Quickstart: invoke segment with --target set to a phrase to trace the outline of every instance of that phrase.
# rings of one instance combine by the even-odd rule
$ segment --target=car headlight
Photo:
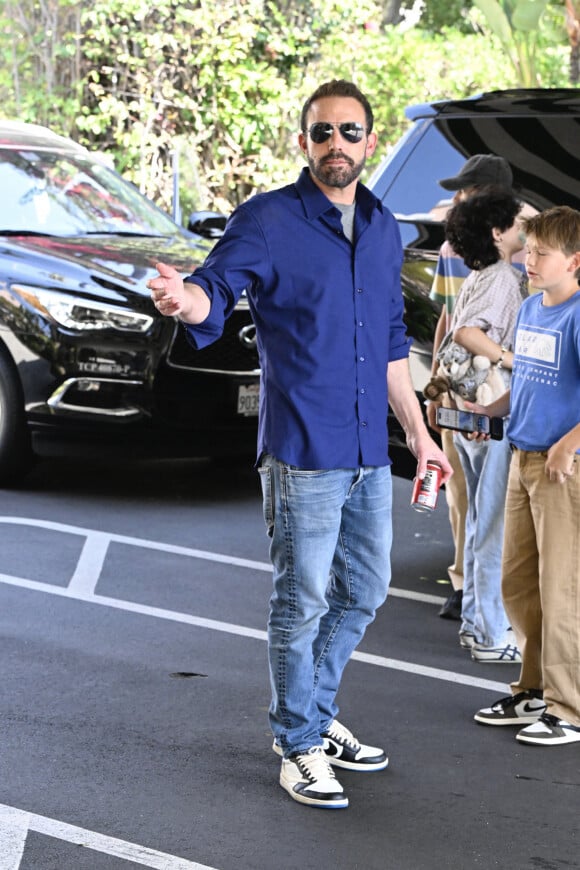
[[[11,289],[16,292],[26,304],[40,312],[44,316],[48,316],[65,328],[72,330],[112,330],[135,333],[146,333],[154,321],[151,316],[117,306],[45,289],[14,284]]]

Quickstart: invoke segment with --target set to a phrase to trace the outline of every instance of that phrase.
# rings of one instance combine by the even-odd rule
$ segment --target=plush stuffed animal
[[[485,405],[489,404],[505,393],[507,387],[499,369],[485,356],[475,355],[472,364],[474,370],[479,373],[486,373],[485,379],[479,386],[476,391],[476,402]]]
[[[487,357],[479,355],[472,356],[464,347],[453,341],[447,341],[439,354],[439,369],[423,390],[427,399],[435,400],[443,393],[447,392],[460,409],[464,409],[464,400],[487,405],[505,392],[506,386],[502,376],[496,365],[492,365]]]

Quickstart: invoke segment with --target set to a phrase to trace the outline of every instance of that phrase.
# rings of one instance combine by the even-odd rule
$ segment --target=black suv
[[[405,249],[403,280],[408,331],[414,340],[410,361],[412,377],[418,395],[429,378],[433,335],[440,309],[429,298],[438,249],[444,237],[442,220],[450,203],[445,192],[438,184],[438,179],[454,176],[470,156],[479,153],[493,153],[506,158],[513,172],[515,190],[522,200],[539,210],[555,205],[569,205],[580,210],[580,89],[516,89],[485,93],[469,99],[444,101],[412,106],[406,112],[411,123],[409,129],[371,176],[369,186],[397,217]],[[396,474],[411,475],[415,465],[406,449],[403,434],[395,419],[389,417],[390,448]]]
[[[213,346],[195,352],[177,320],[158,316],[145,283],[156,273],[154,265],[160,259],[190,274],[209,251],[215,235],[212,215],[191,216],[190,230],[184,230],[95,155],[43,127],[0,120],[0,468],[0,486],[16,481],[28,469],[35,454],[126,451],[132,456],[255,455],[259,375],[254,326],[243,298],[229,320],[223,336]]]

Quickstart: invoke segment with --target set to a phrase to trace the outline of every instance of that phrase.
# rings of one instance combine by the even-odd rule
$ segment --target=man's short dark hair
[[[332,80],[319,86],[314,92],[306,101],[303,106],[301,114],[301,131],[306,134],[307,126],[307,115],[313,103],[321,99],[331,97],[341,97],[352,98],[358,101],[364,109],[366,122],[366,133],[368,134],[372,131],[374,120],[373,112],[369,102],[365,96],[355,84],[346,80]]]

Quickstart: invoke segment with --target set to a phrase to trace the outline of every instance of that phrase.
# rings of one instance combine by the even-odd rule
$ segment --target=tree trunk
[[[569,79],[571,85],[577,85],[580,81],[580,3],[570,0],[566,0],[566,23],[570,44],[570,56]]]
[[[402,0],[383,0],[383,5],[382,26],[385,27],[389,25],[396,25],[403,19],[400,13],[400,9],[402,4]]]

